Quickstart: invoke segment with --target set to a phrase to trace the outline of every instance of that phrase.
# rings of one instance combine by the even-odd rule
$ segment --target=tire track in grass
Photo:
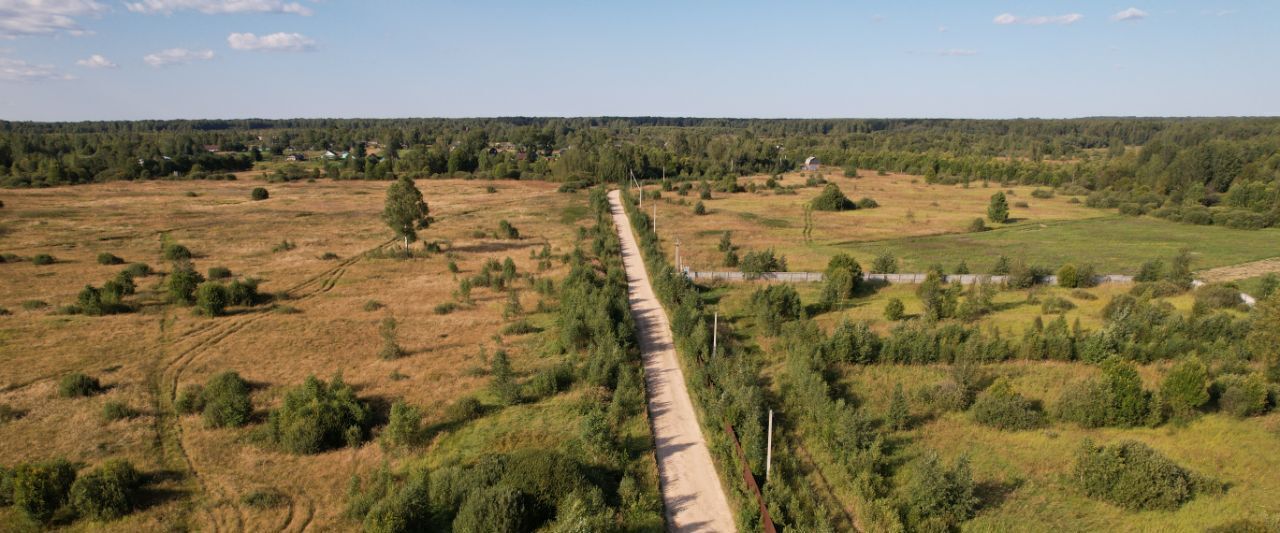
[[[164,382],[168,389],[163,396],[167,403],[166,416],[172,417],[171,426],[176,451],[181,455],[189,473],[196,481],[202,492],[217,499],[211,506],[206,506],[203,510],[213,531],[224,529],[244,532],[244,514],[237,502],[227,496],[231,491],[223,486],[213,487],[207,476],[201,475],[186,449],[184,442],[184,433],[180,417],[176,410],[178,384],[184,371],[201,356],[230,336],[267,317],[266,311],[256,311],[207,328],[195,329],[199,336],[184,335],[183,341],[194,341],[194,343],[166,362]],[[303,301],[330,291],[351,266],[368,255],[390,244],[395,239],[391,239],[365,252],[351,257],[317,275],[286,289],[280,293],[292,301]],[[304,530],[308,527],[314,511],[314,505],[308,500],[306,517],[300,529]],[[225,519],[233,526],[224,525],[220,528],[220,509],[228,511],[233,516]],[[293,293],[314,288],[297,296]],[[291,516],[293,503],[291,498]]]

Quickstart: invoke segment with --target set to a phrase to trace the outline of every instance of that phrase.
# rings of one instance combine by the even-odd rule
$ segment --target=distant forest
[[[845,167],[850,175],[859,169],[917,174],[936,184],[977,182],[1040,185],[1087,198],[1089,205],[1185,222],[1250,228],[1274,226],[1280,218],[1280,118],[1096,118],[1061,120],[797,119],[612,118],[512,118],[476,119],[371,119],[215,120],[48,123],[0,122],[0,185],[9,187],[48,186],[122,180],[208,178],[253,169],[260,161],[280,161],[297,151],[321,162],[305,164],[309,174],[294,171],[290,176],[325,176],[335,179],[390,179],[401,174],[417,178],[457,176],[506,179],[538,179],[586,185],[627,180],[630,173],[643,180],[732,180],[739,176],[795,170],[806,157],[817,156],[824,165]],[[328,159],[315,154],[332,151]]]

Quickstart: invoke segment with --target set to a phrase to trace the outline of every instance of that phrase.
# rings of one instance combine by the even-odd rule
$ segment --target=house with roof
[[[807,171],[814,171],[819,170],[820,160],[815,156],[808,156],[804,162],[803,169]]]

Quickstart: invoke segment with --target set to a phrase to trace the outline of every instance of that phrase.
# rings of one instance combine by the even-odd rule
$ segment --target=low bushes
[[[260,187],[254,187],[251,192],[251,200],[258,201],[265,200],[269,198],[269,193],[266,188]]]
[[[142,480],[141,476],[130,462],[123,460],[109,460],[99,467],[82,476],[78,477],[70,487],[70,504],[82,516],[96,520],[112,520],[127,515],[135,507]]]
[[[58,510],[67,502],[70,490],[76,476],[75,468],[63,458],[45,462],[19,465],[13,471],[12,500],[14,505],[27,518],[39,524],[47,524]]]
[[[125,263],[123,259],[113,254],[106,252],[98,253],[97,262],[102,265],[116,265]]]
[[[98,379],[88,376],[82,373],[74,373],[63,377],[60,381],[58,389],[59,395],[64,398],[85,397],[92,396],[104,390]]]
[[[814,210],[823,211],[840,211],[856,209],[859,207],[846,197],[837,185],[833,183],[827,183],[822,192],[811,201],[811,205]]]
[[[192,253],[186,246],[176,243],[167,243],[162,246],[162,257],[166,260],[170,261],[189,260],[193,257]]]
[[[342,446],[357,446],[364,440],[370,421],[369,406],[357,397],[354,390],[338,376],[328,383],[311,375],[302,385],[286,391],[283,406],[271,412],[266,430],[266,439],[286,452],[297,454],[312,454]]]
[[[199,402],[205,423],[209,427],[240,427],[249,423],[253,410],[249,384],[237,372],[227,371],[218,374],[209,379],[201,392]]]
[[[1023,430],[1041,427],[1045,422],[1045,415],[1036,403],[1015,392],[1007,379],[1002,377],[977,396],[972,408],[974,418],[978,423],[999,429],[1010,430]]]
[[[751,306],[754,310],[756,318],[765,333],[776,336],[781,333],[782,326],[785,322],[797,320],[803,316],[804,312],[800,298],[793,286],[786,284],[772,285],[756,290],[751,297]]]
[[[1219,484],[1190,472],[1143,444],[1135,441],[1124,441],[1100,447],[1086,439],[1076,455],[1076,463],[1072,475],[1072,482],[1087,496],[1105,501],[1129,510],[1176,510],[1200,492],[1216,492],[1222,490]]]
[[[49,254],[42,253],[34,255],[31,260],[33,265],[48,265],[52,264],[56,261],[54,257]]]
[[[1221,411],[1236,417],[1241,418],[1262,414],[1266,411],[1268,394],[1265,379],[1259,374],[1255,373],[1245,376],[1230,374],[1218,378],[1213,385],[1213,392]]]

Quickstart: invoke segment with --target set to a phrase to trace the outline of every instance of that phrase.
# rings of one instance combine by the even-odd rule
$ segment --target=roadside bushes
[[[972,408],[974,419],[981,424],[1003,430],[1019,430],[1034,429],[1045,424],[1045,415],[1036,402],[1031,401],[1014,391],[1007,378],[1002,377],[977,396]]]
[[[365,401],[358,399],[354,390],[337,376],[328,383],[311,375],[299,386],[286,391],[283,406],[271,412],[266,429],[266,439],[287,452],[297,454],[311,454],[343,446],[357,446],[364,440],[370,421],[369,408]]]
[[[1221,484],[1190,472],[1142,443],[1131,441],[1124,441],[1100,447],[1086,439],[1076,454],[1076,463],[1071,478],[1076,487],[1089,497],[1102,500],[1132,511],[1153,510],[1176,510],[1199,493],[1221,493]]]

